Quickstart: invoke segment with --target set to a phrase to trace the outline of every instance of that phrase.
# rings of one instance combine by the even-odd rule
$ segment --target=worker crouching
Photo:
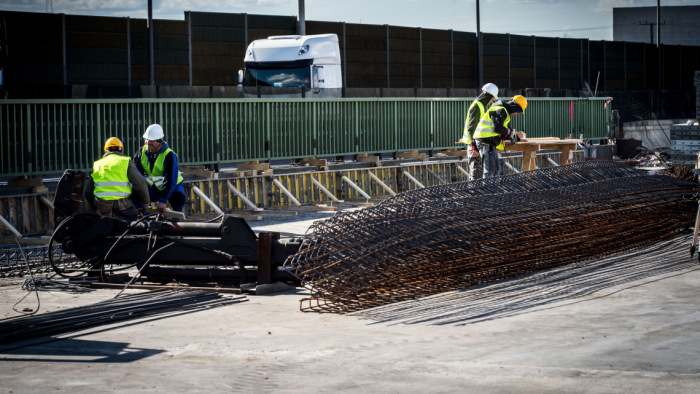
[[[122,143],[117,137],[110,137],[105,144],[103,157],[93,163],[93,172],[86,182],[84,193],[85,200],[90,208],[101,216],[108,217],[115,217],[125,220],[132,221],[137,218],[138,213],[131,199],[132,197],[148,204],[149,198],[146,182],[129,156],[125,156],[123,152],[124,148]]]
[[[527,99],[521,95],[517,95],[507,102],[500,100],[495,102],[484,114],[479,123],[473,136],[480,154],[483,159],[483,164],[484,170],[483,177],[485,178],[498,176],[500,172],[500,164],[498,156],[498,150],[505,150],[504,140],[509,139],[513,145],[520,140],[515,130],[508,127],[511,117],[524,112],[527,106]]]
[[[143,135],[146,144],[134,155],[134,160],[138,169],[146,178],[150,200],[157,203],[156,209],[161,213],[165,211],[166,203],[170,203],[172,210],[182,212],[186,201],[183,183],[183,178],[179,170],[178,158],[176,154],[163,139],[164,135],[163,128],[158,124],[153,124],[148,127]]]

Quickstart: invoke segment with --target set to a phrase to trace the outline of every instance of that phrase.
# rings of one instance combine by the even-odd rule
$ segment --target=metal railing
[[[182,165],[218,164],[312,157],[333,157],[366,153],[399,152],[413,150],[436,150],[454,148],[462,133],[466,112],[473,98],[340,98],[334,99],[192,99],[56,100],[2,100],[0,106],[0,176],[61,174],[67,168],[89,170],[93,162],[101,156],[104,141],[112,135],[121,139],[130,155],[143,144],[142,135],[149,124],[160,123],[166,132],[165,139],[177,153]],[[530,98],[526,114],[513,118],[511,125],[517,129],[526,131],[528,137],[568,137],[590,139],[608,138],[607,126],[610,110],[605,98]]]

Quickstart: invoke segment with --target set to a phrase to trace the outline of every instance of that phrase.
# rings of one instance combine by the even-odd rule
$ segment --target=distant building
[[[662,6],[660,14],[661,27],[660,31],[661,43],[667,45],[677,45],[700,46],[700,6]],[[657,43],[657,7],[626,7],[624,8],[613,8],[613,40],[630,42]]]

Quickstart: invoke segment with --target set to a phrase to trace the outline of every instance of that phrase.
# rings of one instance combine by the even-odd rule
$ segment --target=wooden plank
[[[249,161],[251,162],[242,163],[237,165],[237,171],[252,170],[263,171],[270,170],[270,164],[268,163],[260,163],[257,161]]]
[[[298,164],[301,166],[307,166],[320,167],[328,167],[326,159],[317,159],[314,157],[310,158],[305,158],[300,160]]]
[[[204,168],[204,166],[199,166],[195,167],[191,166],[182,166],[179,167],[181,172],[189,174],[203,177],[209,179],[218,179],[219,175],[217,172]]]
[[[567,164],[571,163],[572,157],[577,144],[582,144],[583,140],[578,140],[568,139],[564,140],[554,137],[546,137],[542,138],[533,138],[518,142],[514,146],[507,142],[505,144],[505,151],[521,151],[523,155],[522,171],[528,171],[536,168],[535,161],[537,152],[542,149],[557,149],[562,150],[562,155],[561,164]]]
[[[380,157],[375,155],[360,154],[355,157],[357,162],[368,163],[379,163],[380,159]]]
[[[260,215],[256,215],[234,214],[226,214],[223,216],[237,217],[245,220],[254,221],[260,221],[264,218]],[[213,219],[221,216],[220,214],[210,213],[192,213],[188,215],[191,218],[196,218]]]
[[[441,152],[437,155],[443,154],[447,156],[467,157],[470,153],[466,150],[449,149]]]
[[[539,151],[539,146],[528,146],[522,151],[523,155],[522,166],[522,172],[532,170],[536,168],[536,156],[538,149]]]
[[[240,214],[267,215],[290,216],[298,216],[298,211],[280,210],[267,210],[257,211],[241,209],[231,209],[229,212],[232,214]],[[287,207],[283,209],[288,209]]]
[[[269,209],[280,209],[291,210],[289,209],[300,211],[322,211],[320,212],[329,211],[337,211],[339,207],[318,206],[314,205],[310,206],[296,206],[276,205],[272,205]]]
[[[561,150],[562,150],[560,161],[560,165],[569,164],[572,162],[573,154],[573,149],[574,151],[576,147],[575,144],[573,146],[569,145],[566,145],[562,146]]]
[[[36,187],[43,186],[43,178],[29,178],[25,176],[21,177],[15,178],[8,180],[8,187]]]
[[[165,217],[173,219],[184,220],[186,215],[182,212],[172,210],[168,208],[167,207],[163,213],[160,213]],[[159,213],[157,209],[153,204],[156,204],[152,202],[146,211],[146,213],[151,214],[157,214]]]
[[[405,152],[399,154],[398,157],[400,159],[409,159],[426,160],[427,155],[424,153],[420,153],[416,150],[413,151]]]

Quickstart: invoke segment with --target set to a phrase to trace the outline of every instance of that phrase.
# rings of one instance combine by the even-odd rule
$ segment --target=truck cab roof
[[[338,38],[336,34],[321,34],[317,35],[308,35],[304,36],[298,35],[272,36],[265,39],[261,39],[255,40],[249,45],[243,62],[254,62],[258,63],[267,62],[286,62],[302,60],[313,60],[313,64],[340,64],[340,56],[338,42]]]

